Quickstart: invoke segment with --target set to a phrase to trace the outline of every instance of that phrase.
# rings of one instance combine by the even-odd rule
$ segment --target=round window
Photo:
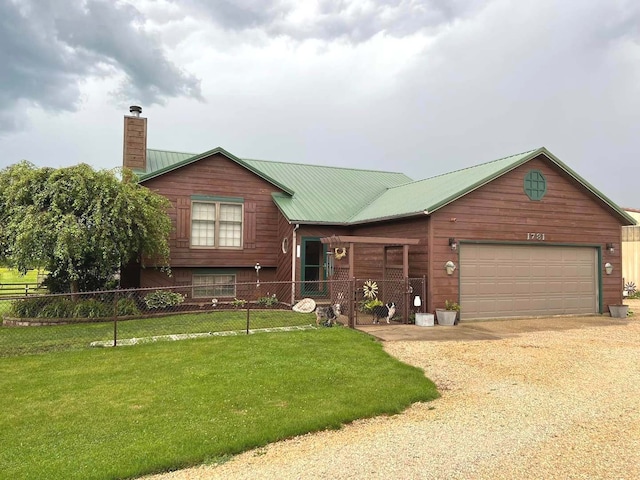
[[[282,248],[282,252],[286,254],[288,251],[289,244],[289,240],[286,236],[282,241],[281,248]]]
[[[524,190],[527,196],[532,200],[537,201],[542,199],[546,192],[546,180],[543,174],[538,170],[531,170],[525,175],[524,182]]]

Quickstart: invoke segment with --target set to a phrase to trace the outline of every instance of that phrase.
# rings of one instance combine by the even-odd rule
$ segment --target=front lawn
[[[0,463],[5,479],[104,479],[127,478],[209,462],[281,439],[327,428],[334,428],[358,418],[397,413],[415,401],[430,401],[438,396],[435,386],[416,368],[403,364],[387,355],[380,344],[365,334],[344,327],[286,333],[273,333],[150,344],[119,348],[72,351],[0,359],[0,426]]]

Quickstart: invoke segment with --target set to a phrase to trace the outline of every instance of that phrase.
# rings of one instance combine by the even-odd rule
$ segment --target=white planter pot
[[[415,316],[415,324],[418,326],[434,326],[434,315],[429,313],[416,313]]]
[[[628,305],[609,305],[609,309],[611,317],[616,318],[627,318],[628,310]]]
[[[439,325],[444,325],[449,326],[454,325],[457,315],[457,311],[450,310],[436,309],[436,315]]]

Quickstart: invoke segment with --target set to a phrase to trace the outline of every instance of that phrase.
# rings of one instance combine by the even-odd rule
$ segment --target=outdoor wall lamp
[[[615,250],[614,248],[614,244],[612,243],[607,243],[606,246],[606,248],[610,254],[613,254]]]
[[[607,262],[604,267],[605,267],[605,271],[607,275],[610,275],[613,271],[613,266],[612,264]]]
[[[455,264],[451,261],[449,261],[445,263],[445,269],[448,275],[452,275],[454,272],[456,268]]]
[[[455,238],[451,237],[449,239],[449,245],[452,251],[456,251],[458,246],[458,244]]]

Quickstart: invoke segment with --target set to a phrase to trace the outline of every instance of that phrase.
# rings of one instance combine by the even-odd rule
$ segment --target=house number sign
[[[543,233],[527,233],[527,240],[540,241],[546,240],[545,239],[545,234]]]

